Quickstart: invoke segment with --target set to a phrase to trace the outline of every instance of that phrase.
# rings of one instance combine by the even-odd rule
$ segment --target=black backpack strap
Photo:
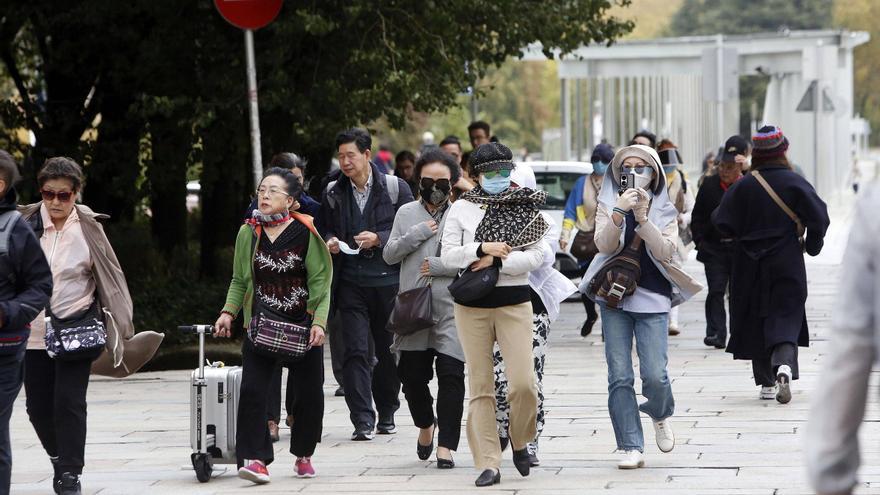
[[[14,225],[21,216],[19,212],[15,210],[9,210],[0,215],[0,255],[4,255],[8,253],[9,247],[9,242]]]

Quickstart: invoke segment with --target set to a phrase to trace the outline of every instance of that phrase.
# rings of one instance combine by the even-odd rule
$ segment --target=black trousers
[[[328,325],[326,334],[329,345],[331,357],[331,366],[334,377],[338,385],[344,389],[344,379],[343,368],[345,356],[345,349],[344,340],[341,334],[338,311],[328,321]]]
[[[752,366],[756,385],[765,386],[773,386],[776,381],[776,376],[779,366],[783,365],[787,365],[792,369],[793,379],[798,379],[798,349],[796,344],[792,343],[782,343],[775,346],[774,347],[769,358],[757,359],[752,360]]]
[[[81,474],[84,466],[84,456],[87,428],[87,405],[86,398],[92,361],[88,359],[65,361],[52,359],[45,350],[27,350],[25,360],[25,373],[24,382],[26,394],[26,408],[29,418],[42,445],[50,457],[58,457],[58,466],[61,472]]]
[[[397,285],[382,287],[360,287],[341,281],[336,299],[340,316],[340,333],[345,343],[345,355],[343,369],[345,388],[345,399],[349,409],[351,421],[356,428],[373,428],[376,423],[376,414],[373,408],[374,398],[380,419],[392,418],[399,407],[400,381],[397,374],[395,361],[389,349],[392,341],[391,334],[386,328],[398,289]],[[369,350],[369,341],[372,336],[377,364],[372,366]]]
[[[704,264],[708,288],[708,292],[705,304],[705,310],[707,326],[706,331],[706,337],[717,337],[725,341],[727,337],[727,314],[725,308],[725,299],[727,295],[733,260],[731,251],[727,248],[719,248],[716,254],[715,251]]]
[[[397,370],[415,427],[428,428],[434,423],[433,398],[428,386],[433,377],[435,365],[438,382],[437,411],[436,418],[438,428],[438,445],[456,452],[459,443],[465,393],[464,372],[464,362],[431,349],[423,351],[401,351]]]
[[[279,424],[281,420],[281,395],[282,371],[285,366],[278,362],[271,378],[270,393],[268,400],[268,420]],[[294,378],[294,374],[288,365],[287,384],[285,399],[285,409],[288,414],[292,414],[294,409],[295,393],[293,384]]]
[[[18,395],[22,385],[24,369],[24,349],[17,354],[0,358],[0,495],[6,495],[10,494],[12,458],[9,424],[15,399]]]
[[[236,453],[239,460],[256,459],[269,464],[274,460],[274,451],[267,424],[266,415],[271,379],[279,360],[254,351],[249,339],[245,338],[242,347],[243,370],[237,422]],[[323,357],[323,346],[311,348],[300,360],[284,364],[290,369],[294,379],[291,384],[297,399],[292,412],[296,419],[292,427],[290,452],[296,457],[310,457],[321,439],[324,410],[323,382],[324,378]]]

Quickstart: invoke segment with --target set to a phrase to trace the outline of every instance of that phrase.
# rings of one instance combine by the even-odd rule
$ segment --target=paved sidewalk
[[[808,263],[811,295],[807,305],[814,344],[801,352],[801,380],[794,383],[794,401],[784,406],[772,401],[758,401],[748,362],[734,362],[728,354],[703,347],[703,294],[682,307],[683,334],[670,340],[670,370],[676,402],[675,429],[678,444],[672,453],[662,455],[654,444],[651,422],[644,416],[647,468],[634,471],[617,470],[614,438],[606,406],[606,369],[598,331],[584,340],[577,333],[584,314],[579,304],[565,304],[562,317],[553,325],[545,381],[548,415],[540,452],[542,464],[529,478],[519,478],[506,452],[501,486],[476,490],[472,483],[476,476],[465,437],[452,471],[438,471],[432,462],[419,461],[415,454],[416,431],[404,405],[397,417],[400,433],[360,444],[348,440],[352,429],[343,399],[331,396],[335,387],[327,362],[326,409],[323,440],[313,460],[319,477],[306,481],[293,477],[293,458],[286,450],[290,431],[282,429],[282,442],[276,444],[276,463],[271,466],[273,483],[257,489],[228,471],[204,485],[197,482],[189,464],[189,371],[144,373],[127,380],[93,379],[89,393],[89,438],[83,482],[87,493],[115,494],[252,493],[362,493],[403,494],[466,493],[522,495],[603,493],[624,494],[810,494],[803,468],[802,443],[811,390],[816,385],[830,334],[828,323],[837,287],[839,258],[847,230],[845,210],[829,242],[829,254]],[[14,459],[13,494],[50,494],[51,467],[27,420],[23,393],[16,405],[12,423]],[[871,395],[867,421],[863,426],[863,462],[861,494],[880,493],[880,410],[876,393]],[[702,266],[691,259],[687,268],[702,279]]]

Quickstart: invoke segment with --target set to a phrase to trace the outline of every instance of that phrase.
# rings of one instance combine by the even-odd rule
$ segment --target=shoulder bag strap
[[[760,172],[754,169],[751,173],[771,198],[787,215],[791,220],[795,222],[799,236],[804,236],[805,228],[802,222],[795,212],[789,208],[760,173]]]

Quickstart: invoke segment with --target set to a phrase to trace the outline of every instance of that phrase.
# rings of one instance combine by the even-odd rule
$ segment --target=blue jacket
[[[24,219],[19,218],[12,227],[6,256],[0,256],[0,356],[9,356],[17,353],[25,348],[30,332],[30,323],[47,305],[52,294],[53,282],[51,270],[40,245],[31,228]],[[17,195],[14,189],[10,189],[0,201],[0,213],[16,209]]]
[[[570,230],[574,228],[578,220],[582,220],[584,217],[583,207],[582,205],[585,182],[590,175],[584,175],[576,181],[567,199],[565,206],[563,220],[563,230]]]

